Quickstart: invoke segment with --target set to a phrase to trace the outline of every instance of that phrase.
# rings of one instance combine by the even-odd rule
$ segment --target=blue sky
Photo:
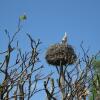
[[[4,42],[5,44],[5,39],[3,31],[4,29],[8,29],[11,35],[16,29],[17,24],[18,20],[18,17],[24,13],[26,13],[27,17],[28,17],[26,22],[23,23],[23,30],[19,36],[18,39],[19,37],[22,43],[25,39],[25,33],[30,33],[35,39],[40,38],[43,43],[44,47],[43,45],[44,48],[49,46],[50,44],[55,43],[60,41],[65,31],[68,32],[69,42],[70,44],[74,45],[75,48],[78,49],[81,42],[83,40],[86,47],[90,46],[93,53],[100,49],[100,44],[99,46],[100,38],[99,40],[100,34],[100,27],[99,29],[100,23],[100,5],[99,7],[100,1],[98,0],[61,0],[29,0],[31,1],[25,0],[11,0],[7,1],[5,0],[1,0],[0,5],[0,25],[1,35],[0,42],[2,42],[4,37]]]
[[[69,44],[73,45],[74,49],[75,47],[76,52],[81,52],[80,49],[80,44],[83,39],[84,43],[84,47],[88,48],[89,46],[90,48],[90,52],[94,54],[99,50],[100,50],[100,0],[0,0],[0,51],[6,48],[7,39],[6,38],[4,33],[4,29],[8,29],[8,30],[11,35],[15,32],[18,21],[19,16],[24,14],[25,12],[27,16],[27,20],[24,22],[23,23],[23,27],[19,35],[18,35],[16,40],[20,40],[20,43],[22,47],[27,50],[27,44],[26,33],[30,33],[31,36],[35,39],[36,39],[40,38],[42,42],[43,42],[41,47],[42,51],[42,54],[44,54],[45,51],[50,45],[61,41],[61,37],[62,38],[65,31],[68,33],[68,40]],[[43,55],[42,55],[42,59],[44,59],[44,55]],[[43,100],[41,99],[37,98],[39,99],[37,100]],[[45,64],[45,60],[43,63]]]

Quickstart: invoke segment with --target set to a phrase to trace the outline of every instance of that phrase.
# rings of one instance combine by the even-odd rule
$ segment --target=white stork
[[[67,46],[67,33],[65,31],[64,37],[62,39],[62,44],[66,44]]]

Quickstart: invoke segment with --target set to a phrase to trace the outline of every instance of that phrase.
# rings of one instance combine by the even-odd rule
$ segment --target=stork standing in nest
[[[67,33],[65,31],[64,37],[63,35],[62,42],[61,43],[65,45],[67,45]]]

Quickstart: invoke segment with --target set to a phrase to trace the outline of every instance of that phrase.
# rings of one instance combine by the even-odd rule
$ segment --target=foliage
[[[93,100],[98,97],[99,94],[100,96],[100,60],[97,59],[93,61],[94,72],[94,76],[92,81],[92,85],[91,89],[92,93],[90,97],[90,100]]]
[[[93,63],[94,69],[96,73],[100,74],[100,60],[95,60]]]
[[[27,16],[25,14],[21,16],[20,15],[19,20],[23,21],[27,19]]]

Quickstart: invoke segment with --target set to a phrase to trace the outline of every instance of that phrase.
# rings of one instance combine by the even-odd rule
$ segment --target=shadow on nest
[[[46,53],[45,60],[46,58],[47,63],[55,66],[62,66],[68,64],[69,64],[69,65],[74,63],[75,62],[77,57],[74,51],[74,50],[71,45],[59,44],[55,44],[51,46],[50,45],[50,49],[49,47]]]

